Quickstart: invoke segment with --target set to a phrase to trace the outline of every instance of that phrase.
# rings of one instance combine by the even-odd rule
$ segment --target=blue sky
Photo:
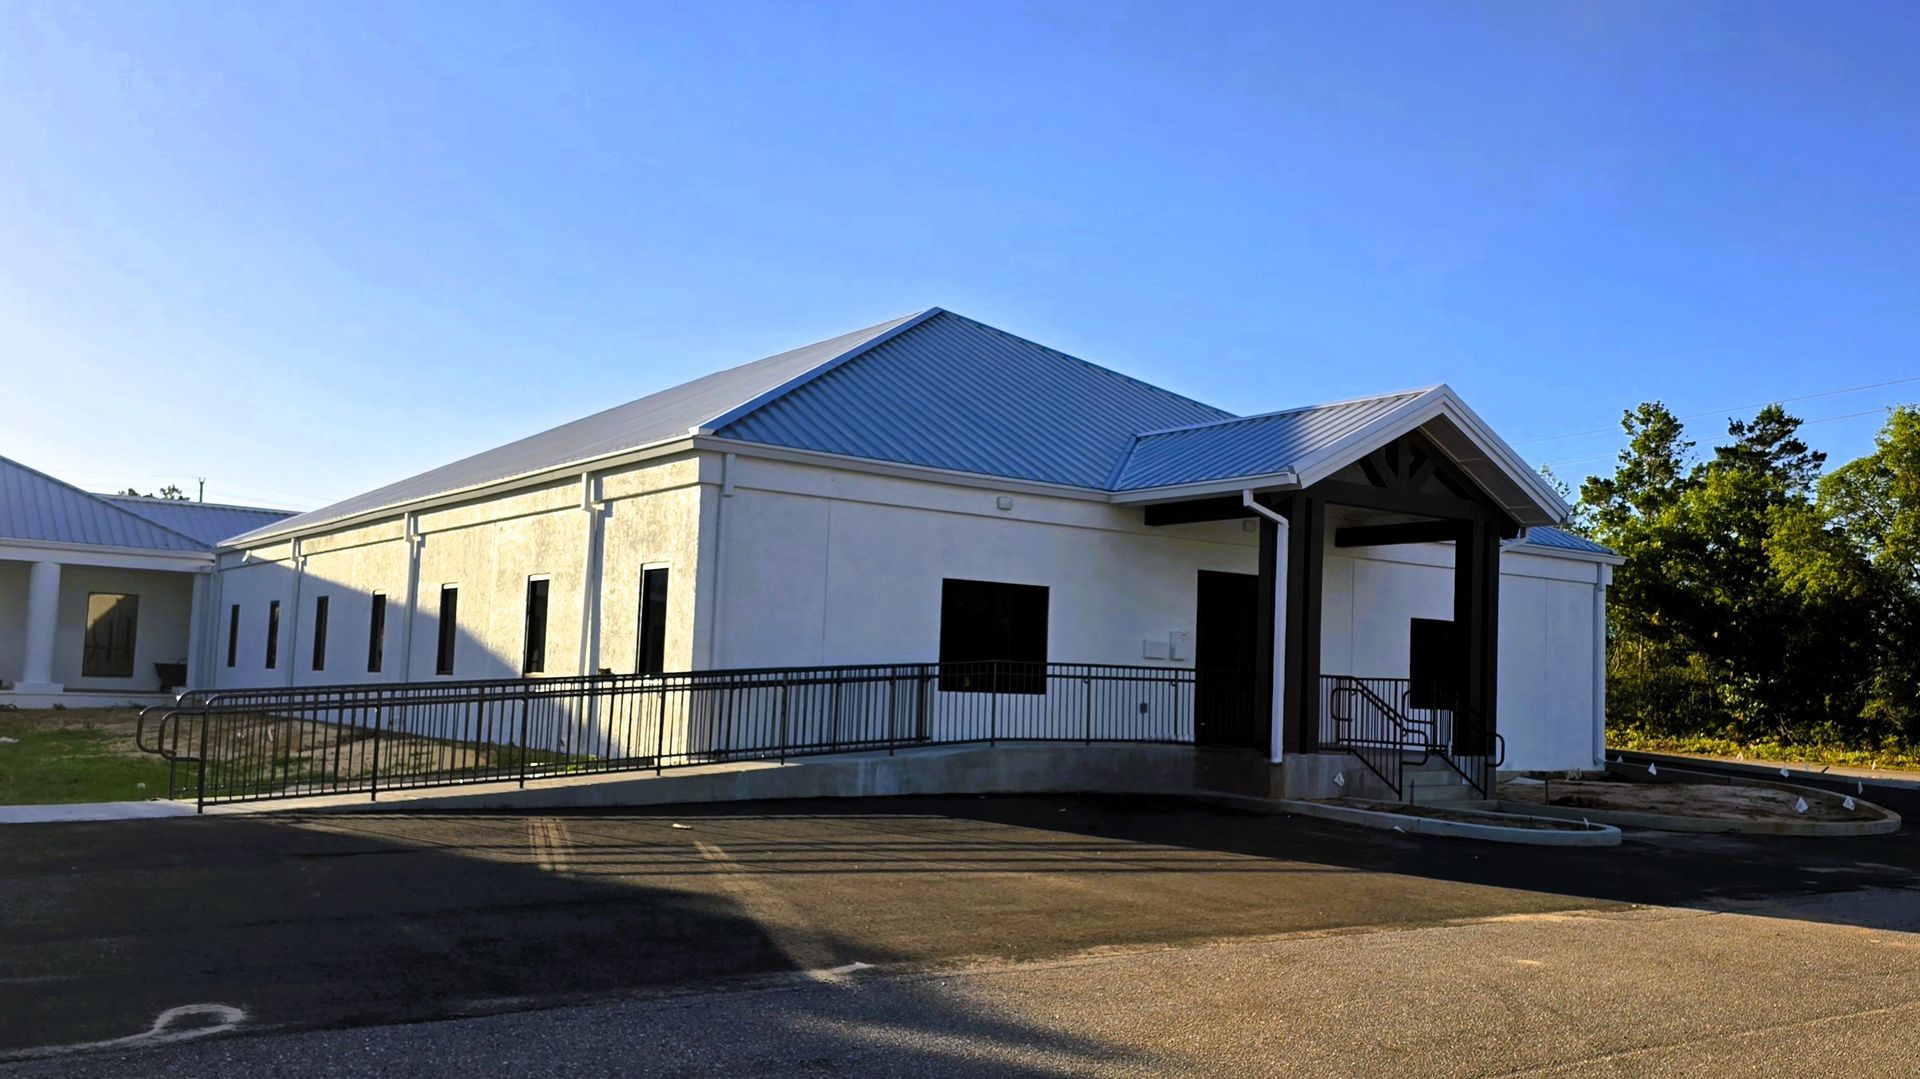
[[[1868,448],[1877,415],[1827,420],[1920,398],[1920,9],[1900,4],[1510,4],[304,4],[8,4],[0,7],[0,373],[9,391],[0,452],[95,489],[208,479],[209,499],[312,507],[694,376],[936,304],[1240,412],[1448,381],[1526,455],[1572,479],[1608,466],[1620,409],[1657,396],[1684,414],[1906,378],[1911,382],[1795,403],[1811,440],[1843,460]],[[1706,417],[1691,425],[1703,444],[1724,427]]]

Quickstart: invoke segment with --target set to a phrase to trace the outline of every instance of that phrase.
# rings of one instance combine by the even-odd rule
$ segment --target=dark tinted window
[[[367,669],[369,673],[381,672],[383,664],[387,598],[384,594],[374,593],[372,597],[369,633]]]
[[[265,659],[265,667],[269,669],[275,668],[277,664],[277,650],[280,613],[280,601],[274,600],[269,602]]]
[[[637,674],[661,673],[664,669],[664,649],[666,629],[669,571],[665,568],[656,568],[643,571],[640,602],[636,668]]]
[[[943,691],[1044,693],[1047,649],[1048,588],[1041,586],[947,579],[943,583],[941,615],[940,660],[943,666],[940,684]]]
[[[440,675],[452,675],[455,662],[455,645],[457,637],[457,618],[458,596],[457,588],[453,586],[442,586],[440,597],[436,673]]]
[[[544,671],[545,663],[549,588],[549,581],[545,579],[532,579],[528,581],[526,596],[523,659],[522,673],[538,673]]]
[[[312,669],[317,672],[325,670],[326,650],[329,615],[329,596],[316,597],[313,636]]]

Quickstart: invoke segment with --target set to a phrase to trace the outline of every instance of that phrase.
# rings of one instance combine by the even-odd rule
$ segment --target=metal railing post
[[[999,702],[999,661],[990,661],[990,676],[989,680],[990,694],[990,720],[989,745],[997,745],[997,717]]]
[[[783,677],[781,683],[780,731],[779,738],[779,760],[784,764],[786,759],[789,736],[789,714],[790,684],[788,679]]]
[[[370,801],[377,801],[377,790],[379,771],[381,743],[385,708],[377,702],[374,707],[374,717],[375,721],[371,751],[371,762],[369,776],[369,789]]]
[[[524,790],[526,781],[529,746],[530,712],[533,699],[530,692],[522,692],[521,697],[521,717],[519,742],[520,754],[520,762],[518,786]]]

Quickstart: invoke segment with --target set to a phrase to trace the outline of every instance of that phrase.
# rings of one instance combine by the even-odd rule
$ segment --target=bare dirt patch
[[[1681,783],[1641,783],[1619,780],[1554,780],[1543,783],[1508,781],[1500,786],[1499,797],[1505,801],[1579,809],[1588,809],[1742,821],[1821,821],[1850,822],[1870,819],[1876,814],[1864,807],[1848,810],[1838,796],[1741,785]],[[1803,798],[1807,807],[1803,813],[1796,807]]]

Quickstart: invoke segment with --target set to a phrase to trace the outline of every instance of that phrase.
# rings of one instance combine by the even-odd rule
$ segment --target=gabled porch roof
[[[1117,468],[1111,481],[1114,502],[1143,503],[1204,497],[1251,488],[1283,490],[1310,487],[1418,428],[1469,478],[1521,525],[1554,525],[1567,521],[1569,509],[1556,492],[1444,384],[1424,389],[1143,433]]]

